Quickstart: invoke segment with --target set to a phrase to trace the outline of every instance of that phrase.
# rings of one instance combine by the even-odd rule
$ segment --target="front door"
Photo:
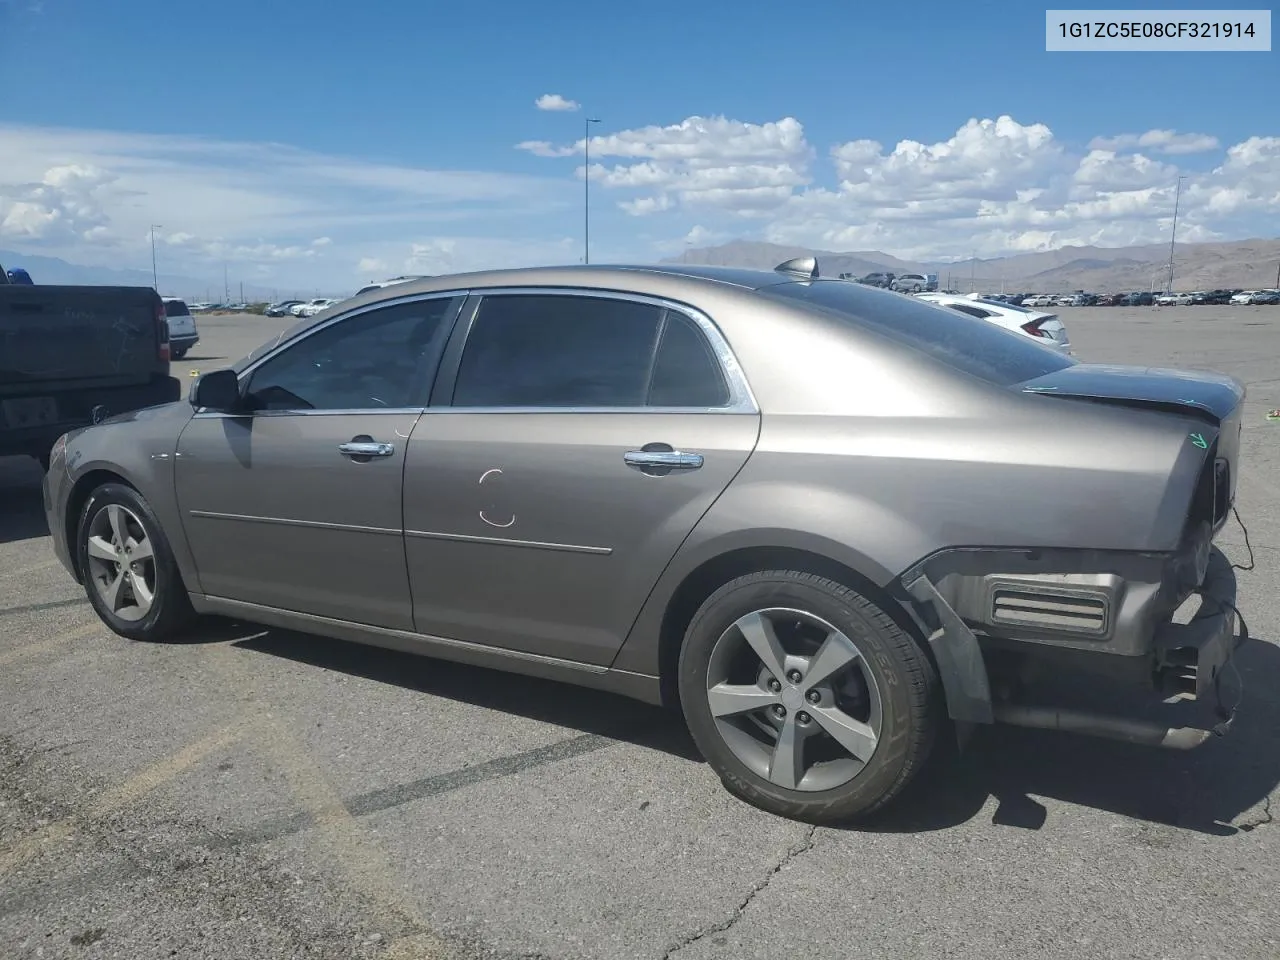
[[[462,353],[450,407],[431,407],[416,426],[407,453],[405,497],[406,548],[417,628],[420,632],[580,662],[606,665],[613,659],[649,591],[681,543],[742,466],[756,442],[759,422],[749,399],[724,372],[701,321],[658,304],[596,294],[489,295],[480,303]]]
[[[178,500],[203,591],[207,595],[371,625],[411,630],[413,619],[404,555],[401,501],[406,445],[423,408],[440,350],[459,300],[443,296],[385,307],[341,318],[291,342],[250,369],[243,379],[244,415],[198,411],[179,439],[176,470]]]

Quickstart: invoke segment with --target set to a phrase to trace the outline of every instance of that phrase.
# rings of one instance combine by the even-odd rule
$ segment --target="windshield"
[[[757,291],[763,296],[808,305],[840,320],[877,333],[971,375],[1000,386],[1011,386],[1076,364],[1074,360],[1023,335],[984,320],[911,297],[906,297],[841,282],[820,281],[777,284]]]

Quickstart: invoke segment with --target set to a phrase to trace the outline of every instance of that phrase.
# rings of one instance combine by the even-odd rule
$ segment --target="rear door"
[[[442,375],[436,401],[418,423],[408,446],[404,498],[407,554],[416,628],[424,633],[579,662],[606,664],[613,659],[649,591],[683,540],[744,464],[758,437],[759,415],[711,320],[689,310],[646,298],[572,290],[493,292],[470,302],[449,349],[454,382]]]
[[[199,410],[179,438],[176,465],[177,495],[203,591],[212,596],[381,627],[411,629],[412,615],[403,544],[401,498],[406,444],[425,404],[440,350],[463,298],[443,295],[389,305],[376,305],[322,324],[244,371],[241,389],[255,409],[245,416]]]

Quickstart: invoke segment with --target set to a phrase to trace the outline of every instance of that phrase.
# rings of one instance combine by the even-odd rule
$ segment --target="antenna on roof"
[[[809,279],[815,279],[819,277],[818,263],[815,257],[801,257],[786,261],[776,266],[773,271]]]

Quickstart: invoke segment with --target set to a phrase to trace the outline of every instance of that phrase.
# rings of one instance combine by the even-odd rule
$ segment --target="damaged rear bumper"
[[[1202,539],[1192,558],[1185,552],[1164,559],[1160,577],[1142,576],[1131,582],[1115,574],[1016,572],[1008,575],[983,572],[982,550],[941,563],[919,565],[900,578],[939,667],[951,718],[964,723],[999,723],[1069,731],[1147,745],[1187,750],[1230,726],[1234,703],[1224,703],[1221,679],[1240,645],[1248,638],[1236,608],[1236,577],[1229,559]],[[1013,651],[1029,659],[1063,656],[1095,673],[1147,671],[1152,687],[1168,700],[1197,701],[1212,710],[1216,722],[1210,726],[1173,726],[1141,719],[1025,702],[1016,697],[993,696],[987,656],[992,650]],[[1085,582],[1100,595],[1110,593],[1114,602],[1104,630],[1096,625],[1012,628],[999,620],[997,592],[1013,581],[1025,587],[1024,609],[1060,611],[1063,600]],[[1190,623],[1174,623],[1173,613],[1190,592],[1200,595],[1200,605]],[[1135,573],[1151,560],[1149,555],[1135,562]],[[1029,584],[1042,592],[1040,602]],[[1133,616],[1118,616],[1126,607]],[[1195,580],[1185,578],[1191,568]]]

